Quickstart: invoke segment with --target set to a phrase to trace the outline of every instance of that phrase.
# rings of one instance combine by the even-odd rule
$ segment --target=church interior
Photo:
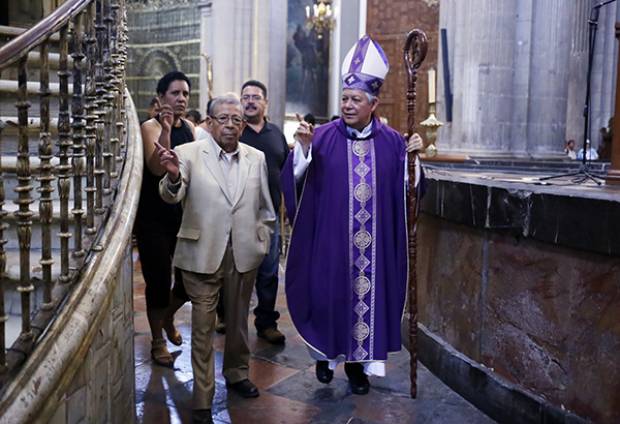
[[[268,88],[266,120],[282,132],[290,150],[296,145],[299,121],[314,119],[316,129],[342,117],[343,65],[351,48],[366,35],[381,46],[389,66],[373,117],[401,134],[419,133],[424,147],[408,156],[420,162],[424,174],[421,198],[408,195],[408,298],[401,325],[402,349],[385,360],[385,377],[370,376],[370,391],[364,396],[353,393],[341,366],[328,386],[316,380],[314,359],[292,320],[285,292],[285,272],[294,224],[278,207],[278,327],[287,341],[273,344],[255,331],[252,312],[260,300],[252,293],[248,325],[249,373],[261,396],[250,400],[232,392],[222,371],[227,334],[214,334],[215,384],[211,423],[355,424],[404,423],[619,423],[620,415],[620,121],[613,116],[620,103],[620,3],[611,0],[6,0],[0,2],[0,423],[197,423],[192,413],[192,305],[187,301],[174,318],[182,341],[169,346],[174,364],[161,367],[153,359],[145,280],[134,230],[146,162],[141,124],[154,116],[148,111],[162,75],[182,70],[191,86],[187,107],[208,120],[210,100],[231,92],[239,98],[245,81],[258,79]]]

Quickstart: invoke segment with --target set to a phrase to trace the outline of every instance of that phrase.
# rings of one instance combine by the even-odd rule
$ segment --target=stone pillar
[[[574,139],[576,142],[579,149],[583,141],[584,129],[584,108],[586,92],[587,78],[588,44],[588,21],[590,0],[576,0],[577,4],[574,11],[571,27],[573,28],[569,60],[568,97],[567,102],[566,125],[566,140]]]
[[[614,74],[617,62],[617,43],[614,33],[614,25],[620,18],[620,6],[616,3],[612,3],[603,7],[600,12],[596,44],[592,71],[591,92],[591,120],[589,137],[594,148],[598,147],[601,141],[599,132],[601,127],[607,127],[608,121],[614,114],[615,92],[615,81]]]
[[[212,23],[212,1],[203,1],[197,4],[200,12],[200,62],[199,85],[200,89],[199,96],[199,110],[202,116],[206,116],[207,112],[206,107],[208,103],[209,96],[213,94],[209,92],[209,77],[208,79],[209,64],[212,60],[212,55],[213,49],[212,42],[213,40],[210,34]]]
[[[286,102],[286,55],[287,33],[287,0],[270,0],[268,21],[259,22],[259,26],[265,27],[268,31],[267,35],[269,42],[269,60],[265,61],[261,56],[259,59],[268,69],[268,75],[266,81],[269,91],[269,103],[268,112],[270,120],[280,128],[283,128]],[[265,22],[269,22],[269,25],[264,25]],[[260,3],[265,3],[261,0]]]
[[[440,131],[438,147],[441,151],[459,152],[471,154],[499,155],[509,151],[513,122],[514,105],[513,96],[514,62],[516,42],[515,38],[517,22],[517,2],[498,2],[491,0],[473,0],[466,2],[454,0],[445,0],[440,3],[440,28],[447,28],[453,96],[453,121],[445,125]],[[440,67],[439,88],[440,104],[440,120],[445,114],[445,102],[443,96],[442,67]]]
[[[607,174],[606,181],[609,184],[620,184],[620,114],[619,116],[620,108],[620,56],[617,60],[616,87],[615,98],[615,109],[617,117],[614,119],[613,128],[612,152],[611,167]],[[620,23],[616,23],[615,30],[615,35],[620,42]]]
[[[438,145],[440,152],[461,153],[473,156],[494,156],[546,158],[561,157],[566,137],[578,139],[583,123],[582,111],[585,94],[585,72],[587,56],[587,35],[585,23],[590,4],[590,0],[575,0],[577,7],[566,7],[564,0],[535,1],[531,0],[506,1],[474,0],[467,2],[443,0],[440,4],[440,27],[447,29],[453,103],[453,120],[440,129]],[[438,105],[439,118],[445,121],[444,76],[443,54],[440,54]],[[602,65],[602,81],[611,86],[608,68]],[[606,58],[613,57],[613,52],[607,52]],[[608,86],[602,92],[610,91]]]
[[[340,115],[340,101],[342,85],[341,82],[341,66],[348,51],[366,31],[365,24],[366,0],[354,1],[338,0],[334,0],[332,4],[335,11],[335,18],[336,20],[334,29],[331,33],[330,50],[330,69],[328,117],[335,115]],[[360,28],[362,12],[364,15],[364,28]]]
[[[256,79],[265,83],[268,89],[269,107],[268,113],[272,122],[281,127],[284,120],[286,56],[286,21],[287,15],[286,0],[276,0],[269,2],[263,2],[259,0],[212,0],[210,23],[202,39],[206,46],[205,50],[212,59],[213,77],[213,95],[215,96],[230,92],[239,93],[242,83],[249,79]]]
[[[530,75],[530,87],[528,99],[529,106],[528,111],[527,152],[534,157],[543,156],[561,156],[565,141],[566,109],[568,91],[569,59],[571,36],[571,14],[576,8],[566,7],[565,0],[547,0],[542,2],[538,1],[533,2],[533,19],[531,43],[532,45]]]

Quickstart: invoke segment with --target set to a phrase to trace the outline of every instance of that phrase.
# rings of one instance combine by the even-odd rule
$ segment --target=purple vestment
[[[407,257],[404,178],[405,140],[397,132],[374,119],[372,135],[367,139],[355,140],[348,137],[344,123],[340,119],[316,128],[312,143],[312,157],[299,199],[293,174],[293,154],[289,155],[282,172],[281,179],[287,212],[293,228],[286,270],[286,290],[288,306],[294,325],[307,344],[330,359],[345,355],[347,361],[386,361],[388,352],[399,351],[401,347],[400,324],[404,306],[407,281]]]

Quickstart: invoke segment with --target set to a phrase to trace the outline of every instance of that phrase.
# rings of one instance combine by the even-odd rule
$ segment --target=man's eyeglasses
[[[234,125],[241,125],[244,121],[242,117],[237,115],[219,115],[212,118],[222,125],[226,124],[230,119]]]
[[[259,101],[263,100],[263,97],[260,95],[244,95],[240,97],[242,101],[248,101],[250,100],[255,101]]]

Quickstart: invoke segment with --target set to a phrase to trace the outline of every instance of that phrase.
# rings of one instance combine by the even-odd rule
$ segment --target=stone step
[[[3,139],[10,136],[16,136],[19,130],[18,117],[16,116],[0,116],[0,121],[7,125],[5,125],[2,131],[2,135]],[[41,127],[41,121],[40,117],[36,116],[37,117],[28,117],[28,134],[39,134]],[[58,118],[50,118],[50,132],[53,134],[57,134]]]
[[[13,213],[18,210],[18,206],[12,203],[4,204],[3,210],[9,212],[2,221],[9,226],[4,231],[4,238],[8,242],[4,245],[5,249],[19,249],[19,242],[17,232],[17,219]],[[53,249],[60,249],[61,244],[59,235],[60,231],[60,200],[53,200],[53,213],[51,227],[51,245]],[[33,214],[31,219],[32,223],[31,230],[31,249],[42,249],[42,228],[39,211],[31,208]],[[73,202],[69,201],[69,232],[74,233],[74,215],[70,212],[73,208]],[[83,227],[85,227],[85,215],[83,215]],[[86,209],[85,198],[83,204],[83,208]],[[72,240],[69,238],[71,247]]]
[[[9,79],[0,79],[0,93],[7,94],[16,94],[18,89],[18,84],[17,80]],[[40,83],[35,81],[27,81],[27,92],[29,96],[37,96],[38,99],[40,88]],[[54,83],[50,82],[49,87],[50,94],[53,96],[59,96],[59,83],[55,82]],[[69,82],[68,91],[69,95],[73,93],[73,84]],[[85,85],[82,85],[83,90]]]
[[[15,173],[2,173],[2,180],[4,188],[5,202],[5,210],[7,209],[6,205],[15,201],[19,197],[15,189],[18,185],[17,177]],[[41,185],[38,179],[38,173],[33,173],[31,179],[31,184],[33,188],[30,194],[30,197],[38,201],[40,197],[39,189]],[[58,179],[56,174],[55,178],[51,183],[51,185],[54,190],[51,194],[52,199],[54,200],[59,198],[58,185]],[[73,197],[73,176],[69,177],[71,184],[69,195],[70,201]],[[82,184],[83,190],[86,184],[86,177],[82,176]],[[86,199],[86,192],[83,191],[83,199]]]

